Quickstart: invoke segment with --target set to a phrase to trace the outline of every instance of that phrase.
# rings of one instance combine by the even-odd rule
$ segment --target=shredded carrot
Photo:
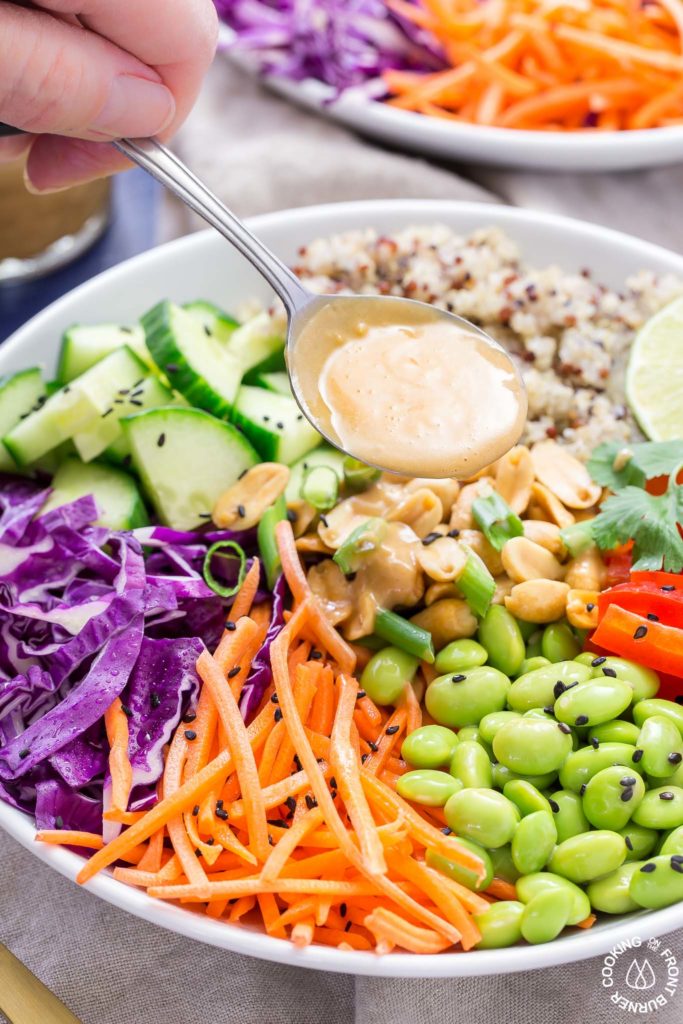
[[[97,834],[83,831],[54,829],[56,830],[40,830],[36,833],[35,840],[51,845],[63,845],[74,846],[86,849],[100,850],[105,845],[102,836]]]
[[[258,558],[254,558],[251,566],[245,577],[241,587],[232,605],[228,618],[228,622],[236,622],[239,618],[249,615],[250,610],[257,592],[260,576],[260,564]]]
[[[589,929],[596,923],[597,919],[596,914],[591,914],[581,921],[577,923],[576,927],[583,929]]]
[[[128,719],[124,712],[121,700],[117,697],[103,715],[107,739],[110,747],[109,758],[109,769],[111,777],[111,810],[124,813],[127,809],[132,785],[133,772],[128,753],[129,736]]]
[[[450,943],[438,932],[420,927],[402,918],[394,912],[384,907],[379,907],[366,916],[365,925],[374,936],[378,942],[383,940],[415,953],[438,953],[449,947]]]
[[[494,878],[486,890],[486,894],[489,894],[501,900],[517,900],[517,896],[516,889],[514,885],[500,878]]]

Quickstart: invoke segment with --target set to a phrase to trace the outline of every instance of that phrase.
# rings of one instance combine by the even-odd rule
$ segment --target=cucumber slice
[[[57,378],[62,385],[68,383],[85,372],[106,356],[125,345],[132,349],[146,364],[150,366],[151,360],[145,344],[144,331],[140,325],[128,327],[111,324],[90,326],[74,325],[65,332],[62,338],[58,365]]]
[[[52,481],[52,492],[40,514],[90,494],[95,498],[99,513],[98,524],[117,530],[127,530],[146,525],[150,522],[135,482],[131,476],[120,470],[103,464],[95,463],[85,464],[76,458],[67,458],[58,469]]]
[[[306,474],[309,470],[321,466],[330,467],[338,475],[340,487],[344,482],[344,474],[343,470],[344,454],[328,445],[324,444],[305,455],[290,467],[290,475],[285,494],[286,501],[290,504],[302,500],[301,489]]]
[[[36,411],[45,401],[46,391],[39,368],[30,368],[0,379],[0,437],[5,435],[32,411]],[[0,445],[0,471],[11,471],[16,469],[16,464],[9,451],[4,445]]]
[[[238,362],[243,375],[256,368],[261,372],[284,369],[284,350],[285,340],[281,333],[275,330],[270,316],[265,312],[257,315],[238,328],[231,337],[228,350]]]
[[[165,300],[143,316],[142,321],[146,333],[147,345],[157,365],[168,378],[173,388],[183,394],[190,404],[206,410],[218,416],[227,416],[230,412],[238,390],[241,373],[238,363],[229,353],[229,348],[222,345],[212,336],[207,335],[195,315]]]
[[[277,371],[273,372],[264,372],[256,374],[253,383],[257,386],[281,395],[292,397],[292,392],[287,372],[282,371]]]
[[[258,456],[244,436],[233,426],[198,409],[171,407],[142,412],[123,421],[124,432],[130,444],[133,465],[140,477],[147,495],[164,523],[179,530],[193,529],[206,522],[218,497],[234,483],[241,473],[258,462]]]
[[[120,420],[144,409],[180,404],[184,404],[184,400],[177,396],[154,376],[148,376],[141,381],[138,387],[132,389],[122,388],[110,407],[114,410],[107,415],[100,417],[85,429],[74,434],[73,441],[80,458],[85,462],[89,462],[101,455],[108,447],[123,439],[123,433]]]
[[[239,391],[233,412],[233,420],[243,431],[265,461],[275,461],[290,464],[321,443],[322,437],[307,421],[293,398],[277,394],[257,387],[243,386]]]
[[[4,444],[19,466],[29,465],[103,416],[110,415],[119,390],[138,386],[147,375],[147,366],[125,345],[111,353],[73,381],[66,385],[46,400],[39,410],[32,412],[3,437]]]
[[[192,302],[184,304],[183,308],[198,320],[206,334],[216,338],[219,342],[224,343],[228,341],[239,326],[239,322],[215,305],[205,300],[197,300]]]

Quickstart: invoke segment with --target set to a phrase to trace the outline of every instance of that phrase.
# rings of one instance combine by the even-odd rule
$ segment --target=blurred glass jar
[[[111,183],[108,179],[100,180],[60,192],[36,196],[26,190],[23,177],[24,158],[8,163],[0,163],[0,284],[25,280],[41,276],[59,268],[76,259],[100,238],[109,223]]]

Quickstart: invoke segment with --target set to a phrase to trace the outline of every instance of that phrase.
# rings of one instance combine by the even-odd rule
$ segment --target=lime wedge
[[[661,310],[645,323],[635,338],[628,365],[626,381],[626,396],[631,409],[647,437],[655,441],[662,441],[683,438],[683,297],[679,297]]]

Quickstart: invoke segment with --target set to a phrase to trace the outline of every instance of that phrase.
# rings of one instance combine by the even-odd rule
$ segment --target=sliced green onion
[[[375,550],[381,542],[385,534],[387,526],[386,521],[378,517],[373,517],[362,523],[351,532],[336,551],[333,560],[345,575],[355,572],[359,567],[363,555]]]
[[[522,536],[525,531],[521,520],[497,492],[493,492],[489,495],[475,499],[472,506],[472,514],[475,521],[489,542],[499,552],[511,537]]]
[[[215,543],[207,550],[203,565],[203,574],[205,582],[217,595],[228,598],[234,596],[241,588],[246,572],[246,555],[242,547],[234,541],[224,540]],[[213,557],[232,558],[238,557],[240,563],[237,580],[234,586],[227,587],[213,576],[211,568],[211,561]],[[236,554],[225,554],[224,551],[232,551]]]
[[[265,511],[258,525],[257,532],[258,547],[266,576],[268,587],[272,589],[281,570],[281,564],[279,552],[275,536],[275,528],[278,523],[286,518],[287,510],[284,495],[280,495],[274,504]]]
[[[339,492],[339,477],[333,468],[329,466],[320,465],[310,467],[305,471],[300,490],[301,498],[320,512],[324,512],[333,508],[337,501]]]
[[[482,560],[468,545],[463,544],[468,556],[464,567],[455,582],[474,615],[481,617],[485,615],[491,603],[496,587],[495,580]]]
[[[583,553],[589,548],[595,544],[593,533],[593,519],[580,521],[560,530],[560,536],[571,557],[577,557]]]
[[[343,465],[344,480],[348,488],[356,493],[367,489],[379,479],[381,475],[381,471],[362,462],[348,455],[344,460]]]
[[[377,635],[375,634],[370,634],[355,640],[354,639],[354,644],[358,645],[370,650],[375,651],[381,650],[387,646],[386,641]]]
[[[434,663],[435,657],[431,634],[427,631],[393,612],[383,609],[378,609],[376,613],[374,633],[389,644],[402,650],[430,664]]]

